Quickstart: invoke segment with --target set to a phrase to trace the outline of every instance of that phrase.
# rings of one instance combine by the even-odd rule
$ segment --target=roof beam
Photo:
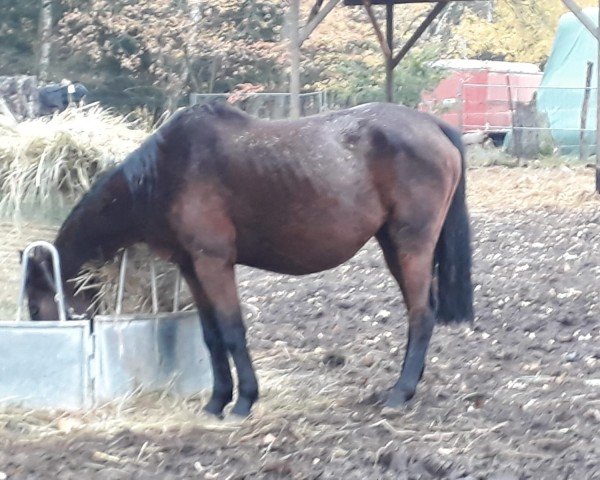
[[[367,14],[370,20],[380,45],[380,47],[386,60],[392,60],[392,52],[391,47],[386,40],[377,20],[375,16],[371,7],[372,2],[369,0],[361,0],[361,1],[365,8]]]
[[[310,13],[306,25],[300,30],[298,39],[300,47],[305,42],[315,29],[339,2],[339,0],[330,0],[323,8],[322,6],[323,0],[317,0]]]
[[[439,1],[430,12],[421,24],[407,41],[398,53],[394,57],[392,61],[392,68],[395,68],[421,36],[426,29],[446,6],[447,2]]]

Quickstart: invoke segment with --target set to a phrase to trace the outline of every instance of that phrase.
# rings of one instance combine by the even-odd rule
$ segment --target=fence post
[[[463,134],[465,133],[464,124],[464,116],[465,102],[464,98],[465,90],[465,85],[463,81],[461,81],[460,84],[460,92],[458,93],[459,101],[459,123],[460,129]]]
[[[517,157],[517,165],[520,166],[521,164],[521,154],[522,148],[520,138],[520,131],[518,136],[517,134],[515,124],[515,112],[512,94],[512,90],[509,76],[507,73],[506,78],[508,97],[509,108],[511,113],[511,130],[516,153]]]
[[[590,95],[591,87],[591,82],[593,63],[588,61],[587,63],[586,78],[585,88],[584,95],[581,112],[580,133],[580,154],[579,156],[581,161],[586,160],[588,156],[587,146],[585,141],[586,127],[588,112],[589,99]]]
[[[596,101],[597,105],[596,114],[596,183],[595,181],[596,192],[600,194],[600,38],[597,37],[598,40],[597,45],[597,57],[596,68],[597,78]],[[599,0],[598,17],[598,29],[600,29],[600,0]]]

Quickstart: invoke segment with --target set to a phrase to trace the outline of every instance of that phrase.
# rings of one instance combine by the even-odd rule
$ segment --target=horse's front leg
[[[204,340],[210,356],[213,378],[213,386],[211,398],[203,410],[220,417],[224,408],[233,398],[233,383],[227,353],[214,311],[201,285],[197,279],[193,267],[182,266],[181,271],[192,294],[198,310],[202,327]]]
[[[216,327],[215,332],[225,349],[232,357],[238,376],[238,399],[231,413],[242,416],[247,416],[258,397],[258,385],[247,346],[246,337],[246,332],[241,313],[235,281],[234,265],[223,259],[209,255],[201,254],[194,259],[194,265],[196,276],[214,321],[211,327]],[[213,413],[220,414],[223,407],[213,392],[213,397],[206,408]],[[220,400],[230,400],[224,397]]]

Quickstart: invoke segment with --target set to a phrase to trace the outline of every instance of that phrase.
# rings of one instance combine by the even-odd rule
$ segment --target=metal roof
[[[472,59],[446,59],[433,62],[433,66],[454,70],[488,70],[496,72],[509,73],[540,73],[540,69],[537,65],[530,63],[480,60]]]

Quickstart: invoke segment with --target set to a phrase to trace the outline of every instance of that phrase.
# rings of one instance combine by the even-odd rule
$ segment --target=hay
[[[3,140],[0,144],[0,209],[5,216],[27,216],[31,206],[46,213],[57,200],[65,206],[71,206],[77,197],[88,190],[100,173],[121,161],[142,142],[149,133],[141,124],[102,108],[95,103],[82,108],[70,108],[54,116],[29,120],[20,123],[0,122],[0,134]],[[3,290],[1,312],[8,318],[13,317],[17,301],[19,268],[16,251],[35,239],[50,239],[55,229],[48,226],[41,229],[34,221],[22,223],[18,222],[9,235],[8,250],[2,260],[2,274],[11,280]],[[131,248],[128,272],[126,279],[123,313],[152,310],[150,266],[152,256],[146,247]],[[96,301],[99,313],[114,314],[119,274],[118,261],[96,268],[91,267],[77,279],[80,288],[92,288],[99,291]],[[173,304],[175,269],[164,262],[156,262],[159,311],[171,311]],[[184,286],[181,293],[180,309],[191,309],[191,297]]]
[[[91,104],[81,108],[70,108],[61,113],[49,117],[27,120],[20,123],[0,122],[0,212],[5,216],[16,218],[27,217],[33,209],[33,217],[43,210],[47,217],[56,216],[56,204],[68,209],[80,195],[89,189],[100,173],[120,162],[144,140],[148,133],[140,121],[135,122],[126,117],[118,115],[95,104]],[[142,265],[149,265],[149,253],[138,248],[133,251],[133,259],[127,280],[125,311],[134,311],[149,306],[150,279]],[[36,237],[31,235],[40,231],[36,220],[28,217],[29,221],[16,223],[18,236],[13,232],[6,237],[11,240],[19,240],[18,245],[10,241],[10,250],[2,260],[2,273],[14,280],[18,275],[16,248],[22,248]],[[101,281],[99,304],[103,313],[114,313],[115,298],[118,279],[118,268],[110,265],[94,270],[94,281]],[[172,304],[173,288],[164,286],[171,268],[163,264],[158,267],[159,303],[163,309]],[[0,307],[3,314],[10,318],[13,308],[8,308],[8,303],[16,305],[18,282],[8,282],[9,286],[3,289],[3,303]],[[46,225],[41,238],[47,238],[54,229]],[[161,291],[169,291],[171,298],[165,298]],[[90,277],[85,279],[86,287],[90,287]]]
[[[600,196],[594,192],[594,169],[582,167],[569,168],[565,165],[558,168],[517,168],[495,167],[478,168],[469,170],[467,175],[468,185],[468,201],[471,211],[510,210],[531,210],[551,208],[570,209],[597,208],[600,204]]]
[[[173,310],[176,280],[176,268],[172,265],[154,257],[151,251],[145,245],[137,245],[128,249],[128,256],[122,308],[122,313],[132,313],[149,312],[153,311],[151,264],[155,264],[158,312],[169,312]],[[120,256],[109,263],[99,266],[89,266],[75,281],[79,289],[90,289],[96,291],[95,300],[95,309],[99,314],[112,315],[116,314],[117,297],[119,282]],[[187,286],[182,281],[179,297],[179,311],[188,311],[194,308],[193,300]]]
[[[95,103],[82,108],[71,108],[53,116],[24,121],[15,125],[0,123],[0,190],[2,194],[1,206],[4,213],[17,213],[25,202],[44,203],[55,193],[72,200],[88,189],[101,172],[117,163],[138,146],[148,133],[138,125],[124,117],[103,109]]]

